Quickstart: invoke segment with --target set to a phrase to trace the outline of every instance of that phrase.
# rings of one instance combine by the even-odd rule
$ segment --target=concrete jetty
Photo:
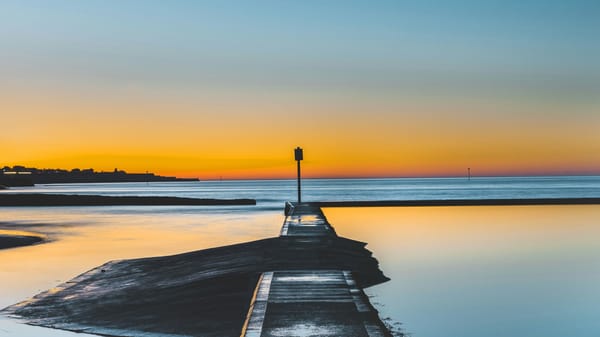
[[[333,208],[334,207],[428,207],[461,206],[529,206],[552,205],[596,205],[600,204],[600,198],[588,197],[574,198],[568,197],[566,198],[521,198],[499,199],[460,199],[402,200],[387,200],[347,201],[336,201],[314,202],[306,204],[313,207]]]
[[[377,261],[365,247],[366,243],[338,237],[318,206],[289,204],[289,211],[278,237],[175,255],[127,260],[111,261],[30,299],[1,310],[2,314],[17,318],[28,324],[110,336],[146,337],[163,336],[207,336],[211,337],[270,336],[390,336],[362,289],[388,280],[380,270]]]
[[[241,337],[310,336],[345,336],[368,337],[391,336],[363,291],[357,284],[352,271],[339,269],[329,270],[276,270],[265,272],[260,277],[242,333]],[[282,228],[280,237],[299,237],[316,240],[337,236],[333,228],[329,223],[318,206],[307,204],[287,204],[286,209],[287,216]]]

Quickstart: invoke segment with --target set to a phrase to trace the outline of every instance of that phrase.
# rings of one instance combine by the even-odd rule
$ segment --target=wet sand
[[[39,243],[43,241],[42,237],[26,235],[20,235],[6,234],[0,233],[0,249],[14,248],[17,247],[30,245]]]

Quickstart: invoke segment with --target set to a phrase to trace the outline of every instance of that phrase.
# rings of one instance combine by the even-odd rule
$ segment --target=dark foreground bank
[[[2,314],[19,317],[30,324],[96,334],[116,336],[149,336],[182,335],[217,337],[239,337],[260,275],[265,271],[308,270],[343,270],[351,272],[362,288],[388,281],[379,268],[378,262],[365,247],[365,243],[337,237],[318,238],[294,237],[278,237],[234,245],[169,256],[109,262],[77,277],[58,287],[22,303],[3,309]]]
[[[88,195],[39,194],[0,194],[0,206],[118,206],[122,205],[133,206],[142,206],[146,205],[159,206],[172,206],[187,205],[208,206],[231,205],[256,205],[256,200],[252,199],[205,199],[174,197],[138,196],[110,196]]]
[[[43,241],[43,238],[35,236],[13,235],[0,234],[0,249],[12,248],[17,247],[30,245],[38,243]]]

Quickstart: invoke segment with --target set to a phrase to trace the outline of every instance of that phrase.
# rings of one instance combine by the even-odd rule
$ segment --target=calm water
[[[600,206],[537,206],[503,207],[463,207],[327,209],[326,214],[340,235],[367,242],[391,281],[367,290],[383,317],[388,317],[391,324],[402,322],[404,330],[416,336],[432,337],[445,336],[600,336],[600,253]],[[0,230],[19,230],[45,234],[50,243],[0,251],[0,308],[24,300],[109,260],[170,254],[257,239],[277,235],[283,220],[282,202],[295,199],[295,181],[214,181],[214,182],[51,185],[5,191],[1,193],[30,192],[122,195],[167,195],[212,198],[255,198],[259,205],[240,207],[72,207],[50,208],[0,208]],[[600,197],[600,177],[546,177],[538,178],[410,179],[306,180],[304,200],[351,200],[564,197]],[[3,317],[0,321],[0,336],[81,336],[85,335],[27,326]]]

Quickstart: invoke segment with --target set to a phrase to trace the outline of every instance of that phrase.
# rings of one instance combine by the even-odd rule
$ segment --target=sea
[[[474,206],[325,208],[325,214],[340,236],[366,242],[389,281],[365,290],[384,321],[394,333],[420,337],[466,337],[545,336],[596,337],[600,335],[600,205],[562,205],[558,206]],[[24,301],[110,260],[167,255],[277,236],[284,220],[283,203],[297,199],[295,180],[231,180],[223,181],[78,184],[51,184],[5,190],[0,193],[40,193],[161,196],[234,199],[249,198],[258,200],[256,206],[118,206],[74,207],[0,207],[0,233],[37,233],[47,238],[44,244],[0,250],[0,308]],[[561,176],[554,177],[399,178],[395,179],[304,179],[302,185],[302,201],[400,200],[600,197],[600,176]],[[0,316],[0,336],[20,337],[91,336],[86,334],[29,326],[13,318]]]

